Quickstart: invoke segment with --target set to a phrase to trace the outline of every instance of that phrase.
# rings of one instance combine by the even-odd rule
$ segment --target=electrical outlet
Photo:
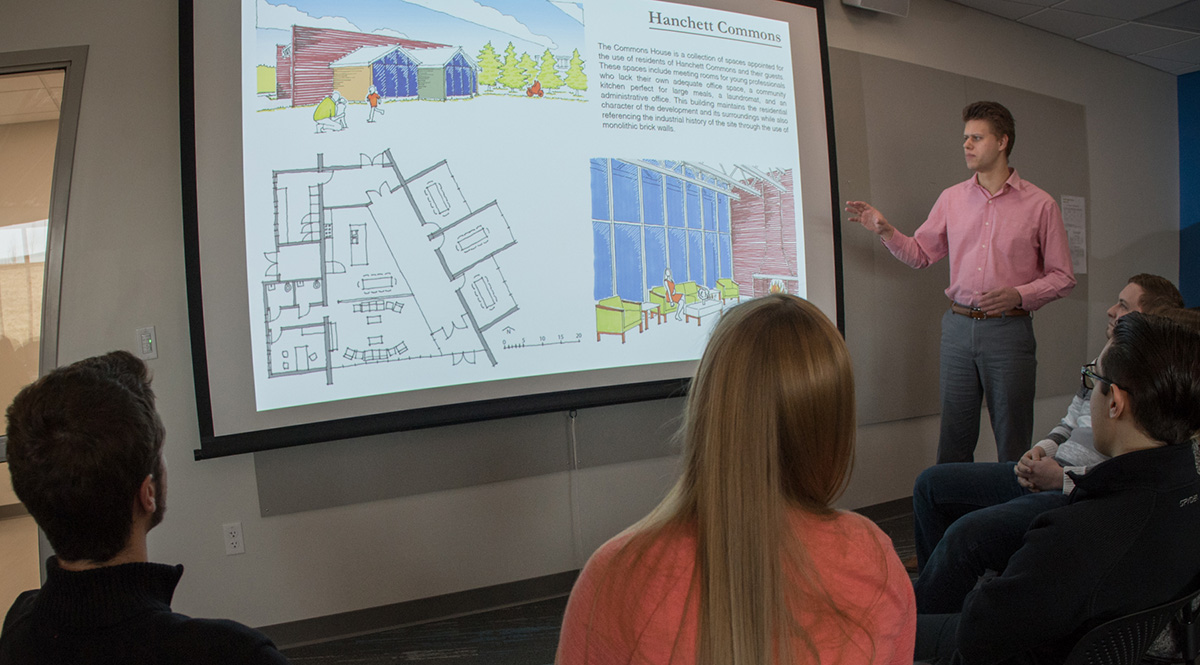
[[[241,554],[245,552],[244,542],[242,532],[242,525],[239,521],[222,525],[222,532],[225,549],[227,555]]]

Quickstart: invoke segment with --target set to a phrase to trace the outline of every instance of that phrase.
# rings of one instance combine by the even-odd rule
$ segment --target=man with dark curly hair
[[[12,486],[57,553],[47,561],[47,576],[43,588],[21,594],[7,614],[0,637],[0,665],[135,663],[207,664],[232,663],[275,665],[288,663],[266,636],[241,624],[225,620],[193,619],[171,611],[170,602],[183,568],[148,562],[147,533],[162,520],[166,506],[166,473],[162,453],[165,431],[156,411],[146,364],[128,352],[116,351],[59,368],[21,390],[8,409],[7,450]]]

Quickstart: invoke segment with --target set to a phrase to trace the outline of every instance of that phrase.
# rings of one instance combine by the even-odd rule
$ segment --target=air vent
[[[909,10],[909,0],[841,0],[844,5],[856,7],[867,10],[894,15],[902,17],[906,17]]]

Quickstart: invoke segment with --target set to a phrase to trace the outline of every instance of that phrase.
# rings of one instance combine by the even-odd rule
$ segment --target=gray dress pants
[[[1033,430],[1033,407],[1036,379],[1036,349],[1031,316],[973,319],[947,310],[943,317],[940,356],[940,384],[942,407],[937,463],[972,462],[978,438],[982,398],[986,397],[999,462],[1016,461],[1030,448]]]

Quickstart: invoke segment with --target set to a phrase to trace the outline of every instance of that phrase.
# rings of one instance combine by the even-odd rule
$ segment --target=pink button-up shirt
[[[953,301],[962,305],[977,306],[983,293],[1002,287],[1015,287],[1021,296],[1021,308],[1031,311],[1068,294],[1075,284],[1067,238],[1059,207],[1051,196],[1033,184],[1021,179],[1015,169],[994,197],[973,177],[942,192],[926,220],[910,238],[897,230],[885,244],[894,256],[913,268],[924,268],[950,254],[950,284],[945,293]]]

